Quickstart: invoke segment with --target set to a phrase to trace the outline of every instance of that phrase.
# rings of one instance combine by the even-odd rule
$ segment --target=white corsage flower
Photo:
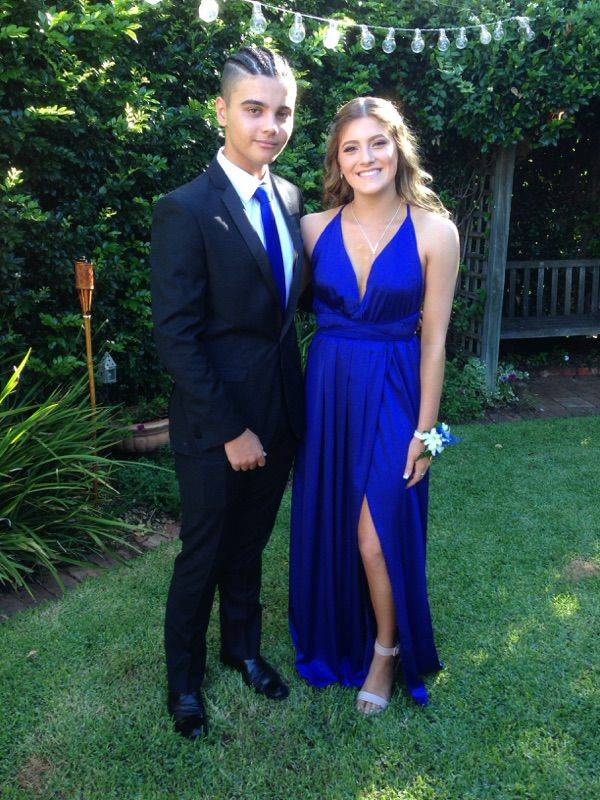
[[[449,426],[445,423],[438,423],[437,425],[426,431],[421,432],[415,429],[414,436],[422,441],[426,447],[421,457],[434,457],[442,453],[444,449],[450,445],[460,442],[462,440],[452,434]]]
[[[444,447],[441,435],[434,428],[429,431],[424,432],[422,440],[425,445],[426,450],[428,450],[432,456],[436,456],[443,451]]]

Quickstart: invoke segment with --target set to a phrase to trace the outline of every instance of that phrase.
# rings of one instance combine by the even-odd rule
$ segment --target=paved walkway
[[[527,393],[530,407],[488,412],[485,418],[489,422],[498,422],[528,419],[565,417],[600,414],[600,376],[549,376],[533,375],[528,383]],[[23,590],[16,592],[0,592],[0,622],[21,610],[61,596],[63,592],[55,579],[48,575],[32,583],[33,598]],[[93,556],[89,560],[98,566],[91,568],[67,568],[60,573],[66,589],[75,586],[87,578],[100,574],[101,569],[110,567],[119,562],[112,558]],[[175,523],[167,523],[160,531],[136,540],[141,552],[154,548],[164,542],[178,538],[179,526]],[[118,552],[125,558],[137,557],[135,553],[122,547]]]
[[[565,376],[551,375],[547,377],[532,375],[527,385],[526,396],[529,401],[529,407],[489,411],[485,418],[491,422],[509,421],[523,419],[567,417],[600,414],[600,376]]]

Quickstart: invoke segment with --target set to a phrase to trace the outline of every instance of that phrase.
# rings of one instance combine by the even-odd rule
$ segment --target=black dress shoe
[[[285,699],[289,694],[289,689],[275,669],[268,664],[260,655],[251,659],[240,660],[221,654],[222,663],[240,672],[245,683],[253,688],[258,694],[263,694],[270,699],[277,700]]]
[[[208,720],[202,696],[199,690],[191,693],[168,692],[168,711],[174,721],[175,730],[184,737],[192,740],[197,739],[208,734]]]

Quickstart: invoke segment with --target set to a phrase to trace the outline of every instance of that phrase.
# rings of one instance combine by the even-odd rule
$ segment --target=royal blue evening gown
[[[332,218],[317,241],[312,256],[314,307],[318,328],[309,350],[306,378],[307,430],[296,459],[293,492],[290,565],[290,629],[297,654],[296,666],[300,675],[319,688],[335,682],[356,687],[363,685],[372,659],[376,627],[358,544],[358,524],[362,502],[366,496],[383,551],[393,591],[402,669],[406,687],[417,703],[426,704],[429,698],[421,676],[444,668],[436,651],[427,592],[426,545],[428,475],[408,490],[403,475],[408,447],[418,422],[420,394],[420,340],[416,333],[425,284],[409,207],[405,221],[373,262],[364,297],[360,298],[356,275],[344,244],[340,211]]]

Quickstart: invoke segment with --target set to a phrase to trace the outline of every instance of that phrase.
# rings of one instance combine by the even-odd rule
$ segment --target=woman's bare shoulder
[[[314,247],[324,229],[339,211],[341,207],[338,207],[319,212],[308,214],[301,218],[301,230],[304,243],[305,249],[310,256]]]
[[[341,207],[339,206],[334,208],[319,212],[311,213],[306,215],[301,218],[301,225],[303,233],[311,234],[315,231],[321,232],[332,218],[337,214]]]
[[[458,231],[453,221],[444,215],[434,211],[415,206],[411,206],[411,211],[415,224],[425,233],[429,236],[439,237],[446,242],[453,240],[458,240]]]

